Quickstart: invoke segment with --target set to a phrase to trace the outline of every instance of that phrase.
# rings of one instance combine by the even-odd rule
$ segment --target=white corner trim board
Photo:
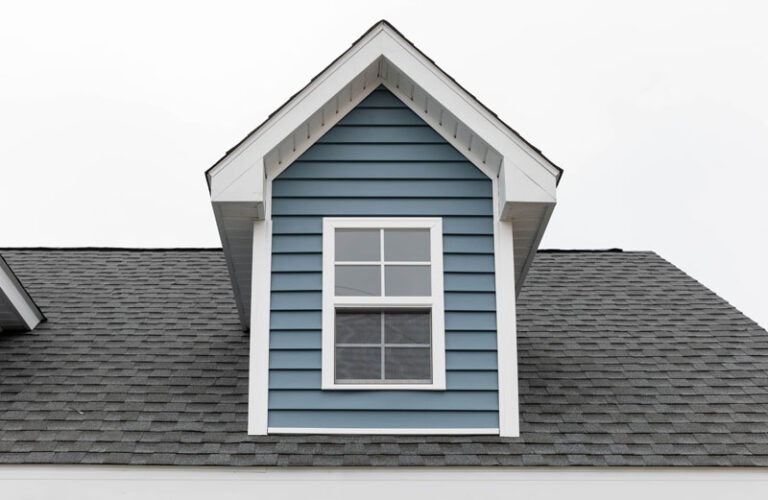
[[[499,220],[495,217],[494,232],[496,301],[498,377],[499,419],[500,435],[506,437],[519,437],[518,369],[517,356],[515,274],[514,263],[510,257],[514,251],[512,222]]]
[[[253,241],[253,248],[251,310],[258,312],[251,315],[249,361],[248,434],[253,435],[267,435],[269,368],[270,304],[271,282],[271,220],[258,220],[254,222]]]
[[[105,498],[139,498],[146,500],[181,498],[188,500],[263,498],[297,499],[316,498],[384,500],[395,498],[439,498],[446,500],[473,498],[488,500],[567,498],[571,500],[646,500],[650,498],[694,498],[698,500],[763,499],[768,488],[768,473],[765,469],[725,467],[720,468],[578,467],[474,467],[421,468],[417,467],[314,467],[283,468],[207,466],[203,467],[78,465],[1,465],[0,470],[0,490],[5,498],[76,500],[101,500]]]

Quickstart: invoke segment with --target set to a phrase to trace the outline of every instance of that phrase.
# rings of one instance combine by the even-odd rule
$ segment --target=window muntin
[[[323,226],[323,389],[445,389],[445,375],[442,246],[442,220],[437,218],[324,218]]]

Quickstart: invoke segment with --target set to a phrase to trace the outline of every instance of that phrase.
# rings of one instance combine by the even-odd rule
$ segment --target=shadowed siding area
[[[270,356],[269,427],[425,428],[498,428],[497,374],[491,181],[390,92],[380,87],[272,182],[273,239]],[[321,391],[321,274],[322,220],[323,216],[438,216],[443,218],[447,391]]]

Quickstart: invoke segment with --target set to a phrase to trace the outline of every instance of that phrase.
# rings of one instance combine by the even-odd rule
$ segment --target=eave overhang
[[[42,312],[32,299],[5,260],[0,255],[0,332],[27,331],[33,330],[45,317]]]
[[[513,221],[515,246],[514,259],[517,289],[521,287],[556,202],[556,190],[562,171],[439,68],[387,22],[381,21],[375,25],[345,52],[206,172],[213,208],[226,257],[242,324],[247,329],[250,322],[251,267],[253,222],[269,217],[268,183],[294,161],[326,132],[380,85],[384,85],[489,177],[495,180],[499,219]]]

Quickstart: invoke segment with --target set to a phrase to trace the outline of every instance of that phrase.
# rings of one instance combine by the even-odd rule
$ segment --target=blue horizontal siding
[[[322,306],[322,296],[321,292],[276,292],[271,293],[271,307],[273,311],[308,310],[321,310]]]
[[[319,291],[322,287],[322,276],[320,272],[308,272],[304,273],[298,272],[292,272],[280,273],[273,270],[272,277],[271,287],[273,291]]]
[[[320,234],[316,235],[286,235],[274,234],[272,240],[272,253],[312,253],[317,254],[322,252],[322,237]]]
[[[315,272],[321,272],[322,268],[322,258],[320,254],[277,254],[273,253],[271,261],[272,271],[277,272],[283,271],[288,272],[302,272],[306,271]]]
[[[475,235],[449,235],[444,237],[443,242],[443,249],[444,253],[476,254],[487,254],[493,257],[494,247],[493,236]]]
[[[468,311],[457,312],[446,310],[445,317],[446,317],[446,331],[464,331],[468,330],[477,331],[496,331],[496,317],[495,312],[466,312]]]
[[[498,399],[495,391],[412,391],[408,390],[368,391],[339,391],[325,392],[317,390],[272,390],[269,394],[269,408],[276,410],[301,410],[309,407],[320,410],[430,410],[449,411],[458,408],[472,409],[470,411],[486,411],[498,409]]]
[[[386,127],[372,126],[348,126],[334,127],[316,142],[326,144],[331,143],[335,144],[354,143],[401,143],[405,144],[437,143],[445,143],[444,139],[430,127],[421,125],[421,126]]]
[[[427,179],[460,180],[464,179],[473,180],[487,180],[486,176],[478,169],[470,170],[466,169],[466,162],[461,161],[443,162],[432,161],[428,162],[403,161],[397,162],[386,162],[382,161],[372,162],[304,162],[298,161],[280,175],[280,180],[303,179],[309,180],[316,179],[356,179],[379,180],[400,180],[407,179],[422,180]]]
[[[426,429],[477,428],[498,428],[498,411],[417,411],[413,410],[399,411],[360,411],[338,410],[334,411],[310,410],[271,410],[269,414],[269,427],[319,428],[422,428]]]
[[[444,267],[446,272],[461,272],[484,273],[492,273],[494,270],[494,260],[493,255],[454,254],[450,254],[446,253],[444,257]]]
[[[271,315],[270,328],[273,330],[298,330],[321,329],[321,315],[320,311],[300,311],[296,310],[290,311],[278,311],[272,310]]]
[[[467,216],[460,217],[443,217],[442,222],[444,236],[455,235],[464,236],[473,235],[481,235],[493,237],[493,230],[492,221],[486,216],[477,217]],[[273,217],[273,222],[272,231],[274,235],[322,235],[322,219],[316,216],[282,216],[278,217]]]
[[[275,185],[272,192],[273,200],[284,197],[297,198],[353,198],[370,197],[393,198],[487,198],[491,194],[491,187],[487,181],[479,180],[389,180],[378,182],[357,179],[353,180],[321,180],[285,180]]]
[[[299,161],[369,161],[372,157],[380,161],[412,161],[417,158],[423,161],[460,161],[464,159],[454,147],[447,143],[443,144],[327,144],[317,143],[300,156]]]
[[[495,351],[497,346],[496,339],[496,331],[489,332],[461,331],[451,331],[446,333],[446,349],[459,351],[464,350],[480,350]]]
[[[495,291],[495,275],[492,273],[460,273],[446,272],[444,276],[444,288],[446,292],[451,291],[462,291],[475,292]]]
[[[451,311],[484,311],[495,312],[495,293],[467,293],[445,292],[444,296],[445,304],[445,309]]]
[[[272,279],[271,284],[269,425],[275,427],[458,427],[485,428],[498,426],[498,414],[492,185],[491,181],[388,91],[377,90],[292,164],[272,183]],[[446,347],[446,391],[321,391],[322,218],[333,216],[435,216],[443,219]]]
[[[292,369],[290,370],[271,370],[269,376],[269,388],[284,390],[321,390],[321,370],[317,369],[300,370]],[[492,370],[485,371],[448,371],[446,379],[446,391],[496,391],[498,387],[498,378],[496,372]]]
[[[302,351],[296,350],[273,350],[270,351],[269,362],[270,369],[281,369],[285,370],[292,369],[315,369],[319,370],[321,367],[321,350],[306,350]]]
[[[409,216],[413,217],[426,216],[466,215],[471,216],[485,215],[492,210],[492,199],[450,199],[436,198],[414,199],[368,198],[324,199],[302,198],[274,198],[272,206],[273,211],[282,215],[311,215],[320,213],[327,217],[336,216]]]
[[[270,339],[270,349],[275,350],[311,350],[315,349],[319,350],[321,347],[321,330],[281,330],[271,332]]]
[[[338,122],[340,126],[359,125],[402,126],[422,126],[426,123],[409,109],[404,107],[399,109],[372,109],[358,108],[353,110],[341,120]]]

